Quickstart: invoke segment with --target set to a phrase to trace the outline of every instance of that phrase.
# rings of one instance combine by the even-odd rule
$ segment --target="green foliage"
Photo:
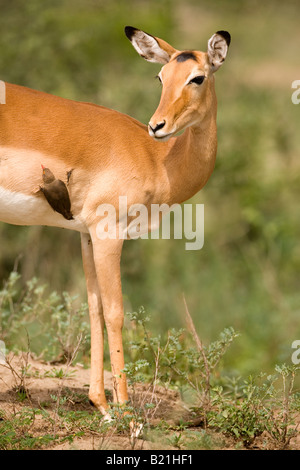
[[[292,438],[296,436],[299,424],[300,396],[295,390],[295,381],[300,367],[283,364],[277,365],[273,375],[260,374],[244,379],[240,376],[226,374],[224,359],[238,336],[232,328],[227,328],[220,334],[218,339],[207,345],[202,342],[189,323],[192,334],[182,329],[173,329],[166,334],[156,336],[150,328],[152,318],[143,307],[128,315],[131,327],[126,329],[131,357],[124,367],[130,388],[130,402],[123,404],[111,404],[109,412],[112,421],[103,421],[99,411],[76,409],[77,406],[88,407],[88,395],[63,387],[63,380],[74,376],[67,368],[53,368],[43,373],[32,371],[28,359],[29,352],[23,355],[19,370],[14,369],[7,356],[7,366],[15,378],[14,400],[24,408],[11,414],[0,412],[0,449],[32,449],[47,448],[51,445],[66,442],[72,443],[77,436],[97,436],[101,442],[100,448],[105,448],[110,437],[114,435],[127,436],[131,448],[135,448],[139,438],[180,449],[214,449],[226,447],[226,438],[230,435],[236,445],[255,446],[257,438],[264,434],[265,448],[288,449]],[[167,424],[159,415],[160,398],[156,394],[159,386],[184,391],[182,398],[189,396],[184,408],[189,411],[188,418],[182,418],[177,426]],[[45,377],[58,379],[57,391],[51,393],[48,402],[40,403],[40,408],[35,408],[31,402],[29,381],[34,378],[41,379]],[[1,299],[11,299],[16,314],[9,326],[14,334],[19,326],[18,310],[22,308],[22,301],[16,305],[13,294],[18,297],[18,290],[14,287],[18,277],[13,274],[5,285]],[[204,428],[197,431],[190,429],[195,421]],[[9,331],[5,339],[10,342]],[[31,309],[27,318],[31,320]],[[130,339],[134,333],[135,342]],[[77,334],[81,327],[78,323]],[[57,328],[57,335],[62,332]],[[22,326],[28,329],[23,322]]]
[[[298,424],[296,420],[297,414],[300,404],[299,397],[294,388],[295,374],[300,368],[284,365],[276,366],[277,374],[265,377],[265,374],[260,374],[257,378],[251,377],[241,383],[240,394],[232,393],[220,386],[213,388],[212,409],[209,414],[208,421],[209,426],[217,428],[226,434],[232,435],[237,439],[241,439],[247,447],[253,443],[255,438],[265,432],[269,435],[278,448],[286,448],[289,444],[291,438],[296,436]]]
[[[88,424],[92,426],[93,419],[97,423],[99,428],[99,415],[93,417],[87,413],[77,414],[73,412],[68,413],[67,417],[62,418],[61,423],[68,427],[68,431],[62,436],[55,433],[37,433],[34,427],[36,419],[39,418],[39,422],[44,425],[44,429],[53,429],[55,422],[48,412],[43,409],[25,407],[20,411],[15,413],[14,415],[2,414],[0,421],[0,450],[36,450],[50,447],[54,444],[60,444],[66,441],[72,443],[75,437],[80,437],[84,434],[80,429]],[[77,428],[73,425],[76,417]]]
[[[300,400],[294,386],[296,375],[299,370],[297,366],[284,364],[275,366],[276,374],[267,376],[263,372],[255,378],[251,376],[246,380],[239,377],[228,377],[220,374],[217,368],[234,339],[239,336],[232,328],[227,328],[220,335],[219,339],[206,346],[202,344],[198,336],[193,335],[195,346],[191,342],[191,337],[184,338],[184,330],[172,330],[164,340],[161,336],[154,337],[148,329],[148,325],[151,319],[142,306],[138,311],[129,314],[129,318],[135,325],[134,331],[141,338],[139,343],[135,341],[134,348],[137,359],[126,366],[126,370],[131,386],[141,379],[140,369],[147,368],[150,380],[179,387],[184,385],[194,392],[192,409],[194,414],[202,416],[206,429],[214,429],[243,443],[248,448],[263,432],[267,433],[276,448],[284,449],[288,447],[291,438],[296,436],[299,423]],[[172,435],[167,441],[176,448],[214,448],[218,444],[205,432],[191,438],[184,425],[182,430]]]
[[[78,342],[78,337],[82,339],[81,353],[88,354],[90,346],[90,336],[87,304],[76,305],[76,296],[71,296],[65,292],[61,295],[54,291],[48,294],[46,284],[42,284],[35,278],[27,282],[24,290],[20,281],[20,274],[12,272],[0,293],[0,325],[1,339],[5,341],[8,348],[12,350],[17,350],[21,348],[27,348],[29,339],[31,349],[37,354],[56,362],[68,362],[72,357]]]
[[[47,435],[35,437],[29,432],[34,422],[36,415],[41,414],[41,411],[37,409],[25,408],[21,411],[16,413],[12,419],[8,419],[4,414],[0,421],[0,450],[29,450],[38,449],[54,441],[54,437],[50,435]]]
[[[60,379],[72,377],[73,373],[73,371],[69,372],[67,372],[62,369],[61,369],[54,368],[49,371],[45,372],[44,376],[47,377],[49,377],[60,378]]]
[[[141,375],[136,376],[142,367],[147,373],[144,378],[148,375],[148,379],[170,385],[187,384],[195,393],[194,400],[198,401],[193,406],[207,406],[210,400],[210,396],[211,381],[217,374],[217,367],[231,344],[238,335],[233,328],[226,328],[220,335],[219,340],[212,342],[207,348],[203,345],[196,347],[190,336],[186,333],[184,329],[177,330],[171,329],[164,338],[160,335],[155,336],[149,331],[148,326],[151,320],[150,316],[146,314],[144,307],[140,307],[138,311],[128,314],[129,319],[133,322],[137,339],[129,342],[132,358],[140,358],[126,365],[126,371],[129,376],[129,380],[141,380]],[[148,358],[146,360],[140,357]]]
[[[224,449],[225,444],[224,440],[218,436],[214,436],[205,430],[195,431],[197,430],[187,430],[184,434],[184,448],[191,450],[214,450],[223,447]]]

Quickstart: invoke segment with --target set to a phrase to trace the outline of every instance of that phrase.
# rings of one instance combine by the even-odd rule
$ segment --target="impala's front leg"
[[[124,359],[122,339],[122,331],[124,318],[120,268],[121,255],[123,240],[99,240],[93,230],[91,230],[95,266],[100,290],[103,309],[104,319],[108,336],[111,365],[113,377],[114,401],[121,403],[128,401],[127,387],[125,374],[121,372],[124,368]]]

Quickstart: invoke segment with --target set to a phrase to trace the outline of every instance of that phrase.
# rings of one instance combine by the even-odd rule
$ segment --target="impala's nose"
[[[150,129],[153,133],[154,134],[159,130],[163,128],[165,126],[166,122],[165,120],[157,124],[154,127],[150,124],[152,123],[149,123],[149,127]]]

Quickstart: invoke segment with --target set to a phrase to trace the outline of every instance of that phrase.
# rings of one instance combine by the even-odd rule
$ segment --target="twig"
[[[205,379],[205,404],[207,407],[210,403],[210,368],[208,362],[202,342],[199,337],[196,330],[193,320],[189,312],[185,297],[183,293],[183,298],[185,309],[185,314],[186,318],[187,326],[191,333],[193,337],[197,347],[198,351],[201,355],[203,360],[205,370],[205,374],[203,374]]]

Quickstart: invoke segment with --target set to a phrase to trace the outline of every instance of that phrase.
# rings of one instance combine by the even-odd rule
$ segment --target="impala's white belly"
[[[54,211],[43,197],[32,195],[26,195],[19,192],[12,192],[0,186],[0,221],[16,225],[39,225],[54,226],[84,232],[88,232],[88,231],[84,223],[77,218],[73,220],[68,221],[60,214]]]

